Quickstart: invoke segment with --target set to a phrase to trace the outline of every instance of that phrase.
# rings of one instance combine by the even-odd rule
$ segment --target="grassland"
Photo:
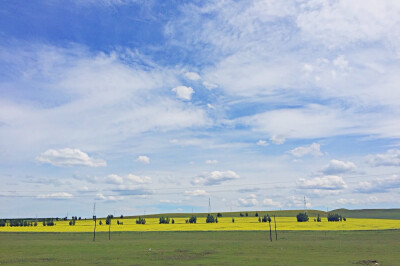
[[[269,229],[269,224],[258,222],[258,217],[236,217],[234,224],[231,217],[220,217],[217,223],[207,224],[204,217],[199,217],[196,224],[189,224],[184,221],[188,218],[174,218],[175,224],[159,224],[159,219],[155,218],[146,218],[146,225],[136,224],[136,220],[131,218],[117,219],[113,219],[111,229],[113,232],[120,231],[264,231]],[[377,230],[400,229],[400,220],[378,219],[368,219],[348,218],[346,222],[328,222],[325,218],[320,222],[314,222],[314,217],[311,217],[309,222],[298,223],[295,217],[276,217],[277,229],[281,231],[291,230],[298,231],[322,231]],[[74,226],[70,226],[68,221],[56,221],[54,226],[43,226],[40,222],[37,226],[21,227],[0,227],[0,232],[93,232],[94,222],[91,220],[78,220]],[[109,228],[104,219],[99,219],[95,230],[101,232],[107,232]],[[122,225],[117,225],[118,220],[124,223]],[[102,220],[103,225],[98,224],[100,220]],[[272,221],[272,228],[274,226]]]
[[[56,265],[69,264],[90,265],[99,264],[128,265],[232,265],[367,265],[376,261],[381,265],[399,265],[400,259],[400,230],[388,230],[384,231],[289,231],[279,232],[278,241],[269,242],[269,234],[263,231],[233,232],[119,232],[112,234],[112,238],[108,241],[108,233],[97,233],[96,242],[92,242],[92,233],[0,233],[0,264],[5,265],[38,264]]]

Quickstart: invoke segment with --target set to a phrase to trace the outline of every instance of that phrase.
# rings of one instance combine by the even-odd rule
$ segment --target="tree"
[[[0,227],[5,227],[6,225],[6,224],[5,220],[0,220]]]
[[[321,218],[319,214],[318,213],[317,222],[321,222]]]
[[[136,224],[145,224],[146,222],[145,218],[143,218],[140,217],[136,220]]]
[[[159,224],[169,224],[170,220],[168,217],[163,217],[163,216],[159,218]]]
[[[173,225],[175,222],[173,218],[171,222]]]
[[[215,219],[213,215],[209,214],[208,214],[206,219],[206,223],[214,223],[215,221]]]
[[[245,216],[248,217],[248,212],[247,213],[246,211]]]
[[[328,215],[328,221],[338,221],[342,218],[341,217],[339,214],[335,213],[336,214],[330,213]]]
[[[188,221],[190,223],[196,223],[197,221],[197,217],[195,216],[191,216]]]
[[[255,217],[258,217],[259,216],[257,211],[255,214]]]
[[[307,222],[309,219],[308,215],[305,213],[299,213],[297,216],[297,221],[300,222]]]
[[[217,213],[217,217],[222,217],[222,214],[221,213]]]
[[[108,215],[106,219],[106,224],[109,225],[110,225],[111,221],[111,220],[113,217],[113,215]]]

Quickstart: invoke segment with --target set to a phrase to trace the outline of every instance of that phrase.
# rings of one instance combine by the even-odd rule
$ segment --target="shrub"
[[[0,227],[5,227],[6,225],[6,224],[5,220],[0,220]]]
[[[240,215],[240,217],[243,217],[244,216],[241,212]]]
[[[261,222],[261,217],[260,218],[259,216],[258,221]]]
[[[191,216],[188,221],[190,223],[196,223],[197,221],[197,217],[195,216]]]
[[[246,211],[245,216],[248,217],[248,212],[247,213]]]
[[[215,219],[213,215],[209,214],[208,214],[206,219],[206,223],[214,223],[215,221]]]
[[[328,221],[338,221],[342,218],[341,217],[339,214],[335,213],[336,214],[330,213],[328,215]]]
[[[118,219],[117,221],[117,225],[121,224],[120,223]]]
[[[321,222],[321,218],[319,214],[318,213],[317,222]]]
[[[171,222],[173,225],[175,222],[173,218]]]
[[[232,223],[236,222],[235,221],[234,217],[233,219],[232,217]]]
[[[34,224],[34,226],[37,226],[37,221],[35,221]]]
[[[101,220],[99,221],[99,225],[102,225],[103,224]]]
[[[343,221],[346,221],[346,219],[347,218],[343,217]]]
[[[145,218],[143,218],[140,217],[136,220],[136,224],[145,224],[146,222]]]
[[[259,216],[257,211],[255,214],[255,217],[258,217]]]
[[[218,212],[217,217],[222,217],[222,215],[223,214],[219,213]]]
[[[113,217],[113,215],[108,215],[106,219],[106,224],[109,225],[110,225],[111,221],[111,220]]]
[[[297,216],[297,221],[300,222],[307,222],[309,219],[308,215],[305,213],[299,213]]]
[[[163,217],[163,216],[159,218],[159,224],[169,224],[170,220],[168,217]]]
[[[271,219],[269,215],[264,215],[263,219],[262,217],[262,222],[271,222]]]

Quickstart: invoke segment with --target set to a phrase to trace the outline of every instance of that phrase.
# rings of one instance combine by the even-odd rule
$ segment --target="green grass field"
[[[98,233],[93,243],[91,233],[0,233],[0,265],[43,264],[53,265],[72,264],[86,265],[95,264],[142,265],[202,265],[340,265],[374,265],[376,260],[380,265],[400,265],[400,230],[388,230],[386,231],[340,231],[332,232],[302,231],[298,232],[290,231],[278,232],[278,241],[269,242],[269,233],[260,231],[238,232],[129,232],[113,233],[109,242],[107,233]]]

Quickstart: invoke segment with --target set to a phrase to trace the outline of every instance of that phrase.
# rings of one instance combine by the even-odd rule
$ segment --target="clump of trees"
[[[300,222],[307,222],[309,219],[308,215],[305,213],[299,213],[297,216],[297,221]]]
[[[196,216],[192,216],[188,219],[184,221],[187,223],[196,223],[197,221],[197,217]]]
[[[159,224],[169,224],[170,220],[168,217],[163,217],[163,216],[159,218]]]
[[[113,220],[113,215],[108,215],[106,219],[106,225],[110,225],[112,218]]]
[[[0,220],[0,227],[5,227],[6,225],[6,221],[4,220]]]
[[[145,224],[146,222],[145,218],[140,217],[136,220],[136,224]]]
[[[218,219],[216,216],[214,219],[214,216],[210,214],[208,214],[206,219],[206,223],[218,223]]]
[[[268,215],[264,215],[263,219],[262,217],[262,222],[271,222],[271,219],[269,215],[267,214]]]
[[[328,221],[346,221],[346,218],[336,213],[332,214],[334,213],[329,213],[328,216]]]

